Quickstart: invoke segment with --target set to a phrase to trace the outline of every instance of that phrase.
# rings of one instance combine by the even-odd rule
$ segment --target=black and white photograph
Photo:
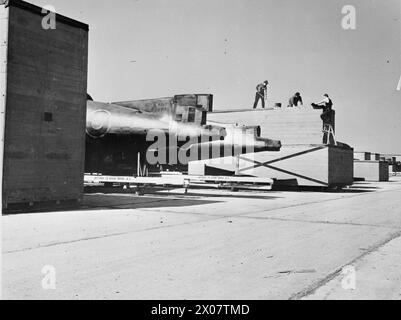
[[[401,0],[0,0],[0,114],[1,300],[123,300],[147,302],[142,318],[155,319],[218,316],[255,320],[252,301],[291,300],[401,300]]]

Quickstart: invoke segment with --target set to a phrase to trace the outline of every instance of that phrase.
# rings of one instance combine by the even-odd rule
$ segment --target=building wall
[[[10,210],[15,206],[28,204],[29,208],[40,203],[47,203],[51,206],[62,206],[67,203],[78,202],[82,198],[85,148],[85,130],[87,77],[88,33],[87,26],[61,16],[56,16],[56,30],[46,30],[42,28],[43,15],[40,8],[20,1],[10,1],[9,17],[7,76],[3,178],[3,208]]]

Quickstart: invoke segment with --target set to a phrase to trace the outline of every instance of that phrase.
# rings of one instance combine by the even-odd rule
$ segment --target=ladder
[[[337,142],[335,137],[335,133],[333,128],[331,124],[324,124],[323,127],[323,131],[322,129],[323,135],[323,143],[326,144],[330,144],[330,136],[332,136],[334,142],[334,146],[335,144],[337,147]]]

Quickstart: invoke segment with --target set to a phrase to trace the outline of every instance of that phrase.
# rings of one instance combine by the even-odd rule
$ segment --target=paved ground
[[[357,300],[361,299],[365,300],[376,299],[394,299],[401,300],[401,237],[399,237],[354,262],[351,268],[345,268],[330,281],[320,287],[312,294],[304,298],[309,300],[324,299],[338,299]]]
[[[393,178],[389,183],[359,183],[357,187],[341,193],[301,192],[238,192],[193,190],[186,197],[181,190],[143,197],[124,194],[87,195],[81,211],[3,216],[3,284],[3,298],[8,299],[219,299],[249,299],[352,298],[400,298],[401,256],[401,179]],[[56,290],[42,289],[42,267],[52,265],[56,272]],[[344,290],[342,268],[350,265],[356,269],[356,290]]]

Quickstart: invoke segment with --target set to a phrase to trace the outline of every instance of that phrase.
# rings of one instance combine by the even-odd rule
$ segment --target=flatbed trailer
[[[192,187],[215,188],[227,188],[233,191],[241,189],[255,189],[267,191],[272,189],[273,180],[269,178],[252,177],[244,176],[217,176],[211,175],[207,176],[199,175],[190,175],[170,173],[159,176],[150,177],[130,176],[114,176],[85,174],[84,179],[84,186],[90,186],[102,184],[109,187],[116,186],[122,186],[126,188],[134,188],[137,190],[141,190],[142,188],[157,187],[169,188],[173,187],[180,188],[185,188],[185,191]]]

